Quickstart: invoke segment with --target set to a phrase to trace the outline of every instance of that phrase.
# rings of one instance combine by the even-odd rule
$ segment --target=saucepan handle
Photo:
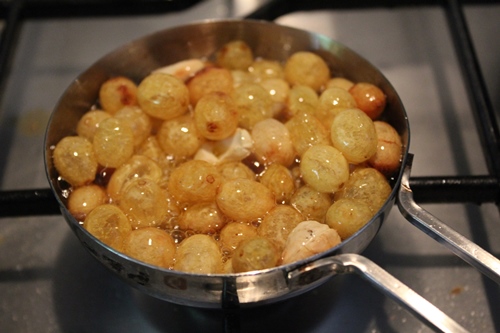
[[[416,204],[413,198],[413,194],[409,184],[413,155],[409,154],[405,167],[398,196],[397,204],[403,216],[415,226],[446,247],[459,257],[474,267],[500,285],[500,260],[471,241]]]
[[[314,280],[327,275],[327,272],[342,273],[357,273],[368,281],[375,287],[395,300],[423,322],[433,329],[440,332],[469,332],[455,321],[414,291],[376,264],[367,258],[357,254],[342,254],[315,261],[301,268],[295,270],[288,273],[289,284],[291,287],[309,283]]]

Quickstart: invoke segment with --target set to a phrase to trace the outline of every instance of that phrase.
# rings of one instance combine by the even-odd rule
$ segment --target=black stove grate
[[[473,176],[469,175],[451,176],[411,177],[410,184],[416,201],[420,203],[494,203],[498,206],[500,199],[500,135],[493,108],[482,75],[464,16],[462,6],[466,4],[491,4],[500,2],[496,0],[472,1],[445,0],[441,1],[384,0],[378,1],[365,0],[345,1],[310,0],[277,0],[268,2],[246,17],[250,19],[273,20],[282,15],[300,10],[373,8],[380,7],[390,8],[406,6],[441,6],[446,14],[449,28],[463,73],[463,79],[467,86],[470,100],[488,169],[488,175]],[[186,9],[200,1],[196,0],[183,1],[179,0],[162,1],[158,0],[14,0],[0,2],[0,16],[5,22],[0,39],[0,100],[9,76],[9,67],[16,49],[18,35],[24,21],[30,19],[65,18],[91,16],[145,15]],[[27,189],[25,190],[0,191],[0,217],[31,216],[60,214],[58,204],[50,189]]]

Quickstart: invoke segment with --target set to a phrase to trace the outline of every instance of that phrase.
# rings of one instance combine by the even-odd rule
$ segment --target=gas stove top
[[[34,10],[45,2],[32,0],[15,25],[9,25],[8,16],[16,14],[8,2],[3,3],[3,31],[14,28],[17,44],[6,69],[10,75],[3,78],[0,117],[0,160],[1,190],[12,194],[25,189],[48,189],[43,162],[43,139],[48,118],[60,95],[77,75],[101,56],[131,40],[161,29],[207,18],[243,17],[274,19],[278,23],[320,33],[337,40],[354,50],[378,67],[398,91],[407,111],[411,128],[410,152],[414,155],[412,174],[415,196],[423,207],[496,256],[500,256],[500,223],[498,207],[498,173],[483,153],[482,139],[477,130],[468,94],[475,86],[463,78],[453,39],[457,37],[449,28],[447,11],[430,0],[423,6],[404,0],[401,6],[381,1],[382,6],[353,4],[326,9],[321,1],[313,1],[305,8],[290,0],[288,8],[265,1],[240,1],[208,0],[175,6],[181,1],[170,1],[171,7],[154,7],[154,13],[142,6],[113,10],[114,1],[104,1],[106,8],[93,12],[82,7],[64,7],[66,2],[46,1],[59,9]],[[19,201],[14,207],[8,197],[8,206],[18,213],[6,213],[0,220],[0,332],[219,332],[224,329],[221,311],[200,309],[167,303],[142,294],[117,279],[85,251],[60,215],[33,211],[29,202]],[[375,239],[363,254],[384,268],[472,332],[500,332],[500,287],[410,224],[394,207]],[[280,303],[242,310],[240,315],[240,331],[347,332],[430,332],[429,328],[401,307],[355,275],[342,275],[305,294]],[[493,1],[464,5],[465,16],[496,119],[500,113],[498,56],[500,48],[498,37],[500,5]],[[443,179],[468,186],[465,191],[459,187],[443,188]],[[142,1],[149,6],[157,6],[156,1]]]

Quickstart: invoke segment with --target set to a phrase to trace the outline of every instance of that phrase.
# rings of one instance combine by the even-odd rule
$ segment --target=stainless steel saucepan
[[[324,36],[267,22],[244,20],[215,20],[190,24],[157,32],[129,43],[102,58],[80,75],[68,88],[61,98],[51,117],[46,134],[45,157],[47,175],[64,217],[85,248],[98,260],[131,285],[148,294],[167,301],[184,305],[209,308],[224,308],[254,306],[283,300],[313,289],[336,274],[354,272],[361,274],[375,286],[404,305],[414,314],[435,329],[448,332],[461,332],[465,330],[439,310],[365,257],[359,255],[374,238],[396,200],[405,217],[424,231],[450,248],[457,254],[500,284],[500,264],[498,260],[439,221],[414,203],[409,183],[412,156],[409,152],[409,124],[405,110],[395,90],[385,77],[371,64],[346,47]],[[65,136],[74,135],[77,121],[96,102],[100,85],[110,77],[121,75],[139,81],[156,68],[182,60],[210,56],[224,44],[234,39],[241,39],[247,42],[257,56],[283,61],[296,51],[311,50],[324,58],[335,75],[343,76],[353,81],[371,82],[381,88],[387,96],[387,108],[383,116],[400,133],[404,146],[401,168],[392,181],[393,189],[389,199],[375,216],[358,232],[334,248],[307,259],[287,265],[260,271],[223,275],[199,275],[158,268],[132,259],[102,243],[87,232],[69,212],[65,206],[66,201],[59,187],[58,176],[52,161],[52,147]]]

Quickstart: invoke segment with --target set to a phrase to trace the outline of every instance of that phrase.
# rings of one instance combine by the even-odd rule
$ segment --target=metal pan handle
[[[356,273],[360,275],[381,291],[395,300],[423,322],[436,331],[454,333],[469,332],[436,307],[414,291],[391,275],[386,271],[367,258],[357,254],[341,254],[315,261],[301,268],[295,270],[288,273],[289,284],[291,287],[306,284],[334,273]]]
[[[416,204],[413,198],[413,194],[409,184],[413,155],[409,154],[405,167],[398,196],[397,204],[403,216],[415,226],[446,247],[459,257],[474,267],[500,285],[500,260],[489,253],[462,235]]]

